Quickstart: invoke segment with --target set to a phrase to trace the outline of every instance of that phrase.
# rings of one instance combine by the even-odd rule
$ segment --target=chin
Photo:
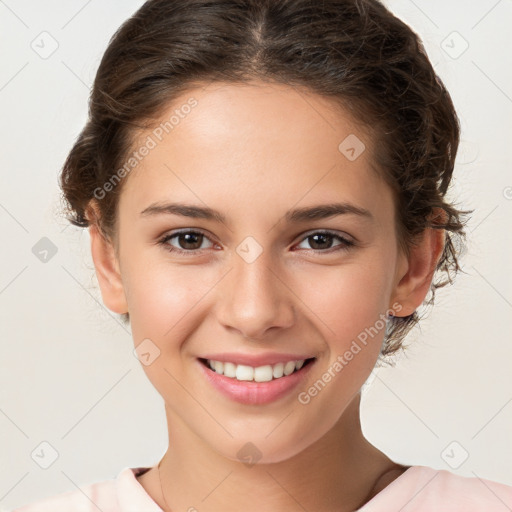
[[[314,440],[308,443],[304,438],[295,438],[282,432],[277,435],[277,432],[266,437],[260,433],[253,436],[249,434],[229,440],[228,444],[220,447],[213,439],[211,446],[219,455],[232,461],[241,463],[248,467],[252,467],[256,465],[273,464],[286,461],[296,456],[305,450]],[[270,438],[275,435],[274,439]]]

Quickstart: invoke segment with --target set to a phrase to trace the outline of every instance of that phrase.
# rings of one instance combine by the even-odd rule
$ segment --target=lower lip
[[[202,372],[210,383],[220,392],[229,398],[237,402],[245,404],[258,405],[269,403],[285,396],[292,392],[306,376],[309,372],[315,361],[310,362],[299,370],[289,375],[266,382],[242,381],[219,374],[205,365],[199,360],[197,360]]]

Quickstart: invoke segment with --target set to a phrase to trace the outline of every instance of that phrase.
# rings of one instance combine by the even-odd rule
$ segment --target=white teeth
[[[224,362],[224,370],[223,374],[228,377],[235,378],[236,376],[236,365],[232,363],[228,362]]]
[[[304,364],[305,360],[289,361],[286,363],[278,363],[274,365],[266,365],[258,367],[253,367],[245,365],[239,365],[229,362],[223,362],[211,360],[207,360],[208,366],[217,373],[221,374],[227,377],[234,378],[241,381],[245,381],[266,382],[286,376],[301,368]]]
[[[273,377],[273,372],[272,367],[271,365],[268,365],[264,366],[258,367],[254,369],[254,381],[257,382],[266,382],[271,381]]]
[[[249,366],[241,365],[237,365],[235,378],[238,380],[249,381],[253,380],[254,376],[254,368],[253,368]]]
[[[284,367],[284,375],[287,376],[291,374],[295,370],[295,366],[296,362],[294,361],[290,361],[286,363]]]
[[[284,363],[279,363],[273,366],[273,378],[279,378],[283,376],[284,374]]]
[[[214,362],[214,369],[217,373],[222,374],[223,374],[223,362],[215,361]]]

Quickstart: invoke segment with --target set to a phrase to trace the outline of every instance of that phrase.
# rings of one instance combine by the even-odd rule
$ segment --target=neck
[[[203,444],[185,425],[166,408],[169,431],[169,447],[160,464],[159,479],[164,497],[158,489],[156,502],[167,512],[178,510],[191,510],[232,512],[242,510],[249,512],[269,511],[278,512],[301,508],[321,512],[339,512],[355,510],[368,501],[379,489],[378,481],[383,474],[400,467],[367,441],[362,434],[359,415],[360,395],[357,394],[331,430],[305,450],[287,460],[270,464],[255,464],[250,466],[224,457]]]

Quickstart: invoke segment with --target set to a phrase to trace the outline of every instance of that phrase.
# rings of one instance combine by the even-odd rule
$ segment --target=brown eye
[[[177,235],[177,240],[180,246],[180,248],[190,250],[199,249],[204,238],[202,234],[190,232],[191,233],[184,233]]]
[[[310,244],[313,249],[329,249],[332,243],[334,238],[332,235],[324,234],[316,234],[308,237],[308,240],[310,240]]]
[[[339,250],[347,249],[355,244],[354,243],[340,235],[329,232],[319,231],[310,234],[304,238],[302,243],[307,240],[310,247],[310,249],[321,252],[326,252],[330,249]],[[333,245],[336,240],[340,242]],[[303,247],[307,249],[309,247]]]
[[[203,246],[203,242],[209,240],[203,233],[195,231],[182,231],[172,234],[167,235],[158,243],[165,247],[168,250],[172,252],[185,253],[189,252],[190,253],[198,252],[203,249],[208,248]],[[172,240],[176,241],[173,243],[168,243]]]

